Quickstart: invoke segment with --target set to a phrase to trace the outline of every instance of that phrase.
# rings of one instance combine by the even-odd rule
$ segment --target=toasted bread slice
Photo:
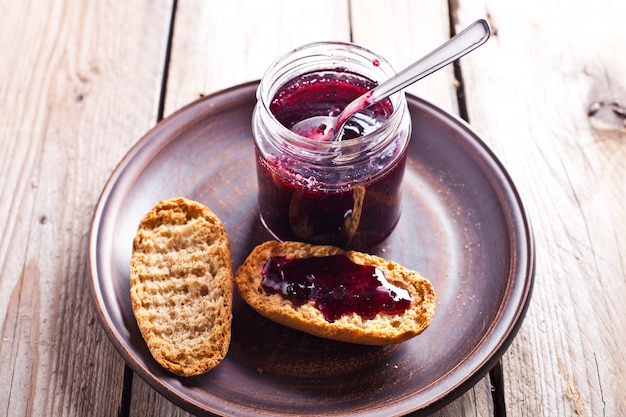
[[[283,325],[317,336],[344,342],[371,345],[385,345],[402,342],[417,335],[427,328],[433,317],[435,309],[435,292],[430,282],[418,273],[405,268],[397,263],[368,254],[352,251],[346,252],[333,246],[317,246],[296,242],[284,242],[268,241],[256,247],[235,274],[235,280],[238,290],[242,297],[251,307],[264,316]],[[389,283],[405,290],[410,294],[411,306],[401,314],[378,313],[373,319],[364,319],[356,313],[345,314],[335,321],[329,322],[312,300],[299,306],[279,294],[270,294],[262,286],[262,272],[270,257],[304,258],[325,256],[344,255],[355,263],[361,265],[371,265],[381,270]]]
[[[231,251],[225,227],[213,212],[202,204],[183,198],[176,198],[171,200],[162,201],[153,207],[140,222],[133,244],[130,272],[130,293],[133,311],[142,335],[152,355],[160,365],[179,376],[193,376],[202,374],[217,366],[227,353],[231,336],[233,280]]]

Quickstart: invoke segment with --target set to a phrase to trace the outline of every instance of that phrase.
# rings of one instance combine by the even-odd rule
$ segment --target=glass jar
[[[404,94],[399,92],[355,115],[346,126],[341,140],[325,142],[300,136],[289,129],[296,122],[315,115],[337,115],[349,102],[393,75],[394,71],[388,61],[366,49],[351,43],[319,42],[298,48],[275,61],[264,74],[257,91],[257,101],[252,120],[252,128],[255,145],[258,182],[258,203],[261,220],[270,233],[279,240],[293,240],[316,244],[328,244],[348,249],[367,250],[383,241],[394,229],[400,217],[401,184],[404,173],[411,123]]]

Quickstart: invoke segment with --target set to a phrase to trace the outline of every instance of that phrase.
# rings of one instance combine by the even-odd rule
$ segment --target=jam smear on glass
[[[354,313],[365,319],[374,319],[378,313],[393,315],[401,314],[411,306],[411,295],[405,290],[389,283],[381,270],[373,266],[356,264],[344,255],[301,258],[271,257],[262,271],[262,286],[268,294],[279,294],[292,302],[296,307],[312,301],[328,322],[334,322],[343,316]]]

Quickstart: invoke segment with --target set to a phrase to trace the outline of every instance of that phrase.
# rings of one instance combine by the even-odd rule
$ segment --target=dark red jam
[[[396,161],[381,174],[380,169],[367,163],[353,166],[342,173],[332,170],[325,172],[316,171],[288,155],[264,156],[257,150],[257,163],[259,190],[259,209],[264,225],[280,240],[294,240],[317,244],[326,244],[364,251],[383,241],[393,230],[400,217],[400,189],[405,167],[406,147],[393,150],[397,155]],[[270,110],[281,123],[289,128],[299,121],[315,115],[336,115],[350,102],[375,86],[374,81],[349,73],[311,73],[303,76],[281,88],[271,102]],[[372,132],[393,113],[393,104],[387,100],[370,107],[351,120],[344,130],[343,140],[354,138]],[[327,186],[339,183],[346,185],[339,187]]]
[[[314,72],[302,76],[288,83],[277,92],[270,105],[270,110],[280,123],[289,128],[298,122],[313,116],[336,116],[351,102],[377,85],[374,81],[356,74],[345,72]],[[361,111],[347,122],[342,133],[341,140],[352,139],[371,132],[391,116],[394,108],[390,100],[384,100],[379,103]]]
[[[257,153],[257,163],[259,194],[259,210],[264,223],[278,239],[301,241],[316,244],[326,244],[364,251],[380,243],[391,233],[400,218],[400,192],[406,156],[402,155],[393,167],[383,176],[357,187],[334,190],[326,190],[315,187],[315,179],[301,175],[297,178],[287,177],[280,173],[291,168],[292,160],[280,157],[268,160]]]
[[[312,301],[328,322],[334,322],[343,316],[354,313],[365,319],[374,319],[378,313],[393,315],[403,314],[411,305],[410,293],[389,283],[380,269],[372,266],[358,265],[342,254],[333,256],[300,258],[274,257],[270,258],[263,269],[262,287],[270,294],[279,294],[292,302],[296,307]]]

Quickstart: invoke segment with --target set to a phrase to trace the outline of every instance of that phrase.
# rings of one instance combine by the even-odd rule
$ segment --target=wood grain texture
[[[0,66],[0,189],[8,197],[0,207],[0,318],[0,415],[90,415],[96,410],[99,415],[116,415],[121,392],[123,363],[98,324],[90,294],[87,246],[92,211],[104,183],[121,157],[140,135],[155,122],[163,60],[170,5],[168,1],[90,2],[57,1],[0,2],[3,17],[0,32],[4,64]]]
[[[378,53],[389,61],[396,71],[400,71],[448,40],[450,36],[448,1],[416,0],[352,0],[351,5],[352,31],[352,41]],[[408,87],[406,91],[424,99],[451,113],[458,114],[457,81],[454,77],[453,65],[450,65]]]
[[[257,1],[253,0],[233,1],[228,2],[193,0],[180,2],[178,6],[167,88],[165,115],[170,114],[177,109],[201,97],[244,82],[260,79],[267,68],[275,59],[296,47],[312,42],[327,40],[349,41],[348,1],[320,0],[311,8],[309,3],[285,0]]]
[[[467,95],[470,121],[480,131],[507,167],[527,204],[534,226],[537,250],[537,271],[534,295],[527,319],[504,361],[507,407],[510,414],[543,416],[566,415],[593,416],[625,415],[626,411],[626,303],[626,248],[624,203],[626,199],[626,132],[621,107],[626,100],[626,56],[618,52],[626,33],[623,18],[626,14],[626,3],[610,0],[597,2],[517,2],[475,1],[459,2],[456,12],[459,27],[473,19],[473,11],[483,8],[496,32],[495,38],[474,54],[463,59],[463,79]]]

